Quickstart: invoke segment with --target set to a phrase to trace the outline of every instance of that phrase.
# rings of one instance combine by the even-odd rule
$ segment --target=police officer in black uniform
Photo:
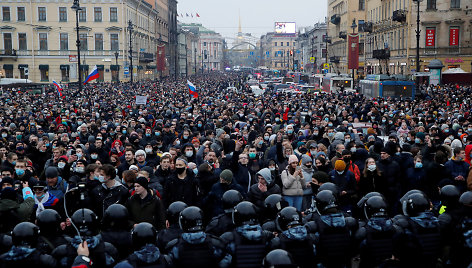
[[[454,227],[455,231],[453,237],[454,243],[451,244],[450,257],[451,262],[453,267],[469,267],[472,262],[472,191],[467,191],[462,194],[459,199],[460,208],[456,215],[457,219],[457,223]]]
[[[116,249],[112,244],[103,241],[102,237],[98,234],[99,224],[98,218],[94,212],[88,209],[78,209],[71,217],[72,222],[79,231],[78,235],[68,239],[68,243],[58,247],[51,253],[58,262],[58,267],[71,267],[72,264],[77,255],[77,249],[82,242],[86,240],[90,253],[90,259],[93,260],[95,267],[110,267],[114,265],[118,257],[118,253]]]
[[[232,219],[232,212],[234,211],[234,207],[242,201],[243,201],[243,197],[239,191],[235,190],[228,190],[223,194],[222,199],[224,213],[217,216],[212,219],[206,228],[206,232],[214,235],[219,236],[226,232],[231,231],[234,227]]]
[[[275,249],[268,253],[265,257],[263,261],[263,268],[283,267],[286,268],[295,268],[299,267],[294,260],[290,253],[282,249]]]
[[[113,204],[105,210],[104,217],[102,220],[102,229],[101,234],[103,241],[114,245],[118,252],[118,259],[124,259],[130,254],[132,249],[131,236],[129,231],[130,229],[129,215],[128,211],[126,207],[120,204]]]
[[[134,268],[144,268],[149,267],[160,268],[171,267],[171,261],[169,257],[161,253],[157,245],[156,236],[157,238],[157,232],[153,225],[149,223],[144,222],[138,224],[133,228],[131,232],[132,240],[132,247],[134,252],[130,255],[122,262],[116,266],[131,266]]]
[[[268,231],[264,231],[259,223],[255,205],[247,201],[242,201],[234,208],[233,215],[233,222],[236,227],[233,231],[224,233],[221,237],[225,242],[227,246],[226,247],[233,257],[233,263],[234,267],[260,267],[263,259],[269,251],[271,247],[271,241],[273,237],[272,233]]]
[[[29,222],[22,222],[15,226],[12,232],[12,237],[13,247],[8,251],[0,256],[0,267],[5,268],[16,267],[14,268],[25,267],[56,267],[56,260],[51,256],[46,254],[42,254],[39,250],[35,248],[39,234],[39,228],[35,225]]]
[[[393,236],[401,232],[401,229],[395,226],[392,221],[388,216],[386,200],[380,195],[373,195],[365,201],[363,211],[364,209],[365,220],[359,222],[359,228],[355,236],[357,241],[360,241],[359,249],[361,258],[359,267],[376,267],[384,260],[391,257],[393,252]]]
[[[276,220],[277,226],[281,232],[277,237],[272,240],[272,246],[276,248],[280,248],[289,252],[293,257],[296,263],[301,267],[313,267],[315,260],[316,251],[315,242],[316,239],[314,233],[309,233],[306,227],[302,223],[302,218],[301,213],[297,211],[294,207],[287,207],[281,210]]]
[[[434,216],[431,210],[431,203],[424,193],[417,191],[406,195],[401,198],[403,215],[398,215],[393,218],[395,224],[402,228],[403,232],[411,233],[415,236],[421,246],[422,255],[416,258],[420,261],[422,266],[427,267],[434,267],[438,262],[441,250],[441,236],[438,218]]]
[[[264,203],[264,207],[262,215],[263,215],[262,220],[262,227],[263,229],[274,233],[279,231],[276,225],[276,221],[278,214],[283,208],[288,207],[288,202],[286,202],[280,194],[271,194],[265,199]]]
[[[319,237],[316,244],[317,254],[317,261],[327,267],[341,267],[349,265],[354,252],[353,245],[353,237],[358,225],[356,220],[338,209],[337,201],[335,196],[331,190],[322,190],[315,196],[315,200],[317,208],[317,212],[309,215],[308,219],[312,221],[309,225],[309,231],[314,233]]]
[[[203,223],[203,212],[199,207],[191,206],[186,208],[180,213],[179,220],[179,224],[183,232],[179,238],[172,241],[167,245],[167,249],[175,267],[193,267],[197,268],[218,267],[228,267],[231,262],[231,256],[227,254],[224,248],[224,245],[218,237],[205,233]]]
[[[67,243],[66,238],[61,234],[60,229],[61,218],[58,212],[52,209],[47,209],[38,214],[36,221],[37,225],[40,229],[40,234],[38,238],[37,249],[41,251],[41,253],[46,254],[51,254],[54,249],[59,246]]]
[[[173,240],[179,238],[182,233],[182,230],[179,225],[179,218],[180,214],[184,209],[188,207],[187,204],[181,201],[175,201],[169,205],[166,215],[166,228],[159,231],[158,235],[157,244],[160,249],[164,251],[168,243]]]

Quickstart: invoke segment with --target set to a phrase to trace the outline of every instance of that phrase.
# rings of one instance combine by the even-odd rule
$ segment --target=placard
[[[147,96],[136,96],[136,105],[146,105],[147,101]]]

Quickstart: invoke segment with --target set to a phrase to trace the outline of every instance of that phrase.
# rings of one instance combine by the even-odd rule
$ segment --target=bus
[[[415,95],[415,83],[412,81],[383,80],[372,80],[367,79],[359,81],[359,92],[360,93],[369,98],[375,98],[379,97],[386,98],[409,98],[414,99]]]
[[[346,75],[327,74],[323,77],[322,84],[322,91],[328,93],[340,93],[342,92],[349,93],[356,92],[353,88],[353,79],[349,77]]]

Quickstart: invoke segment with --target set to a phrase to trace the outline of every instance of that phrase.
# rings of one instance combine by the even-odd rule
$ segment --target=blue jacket
[[[64,195],[67,189],[68,184],[67,183],[66,181],[61,178],[63,177],[58,176],[58,180],[55,186],[47,186],[48,192],[53,194],[53,195],[59,199],[61,199]]]

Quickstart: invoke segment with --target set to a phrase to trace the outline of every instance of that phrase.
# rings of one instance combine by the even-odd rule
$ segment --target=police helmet
[[[39,227],[32,223],[28,222],[23,222],[18,224],[14,227],[14,228],[12,232],[12,241],[14,246],[27,247],[34,247],[38,239],[39,233]]]
[[[337,201],[335,196],[331,190],[322,190],[315,196],[315,200],[317,209],[320,214],[325,214],[328,209],[337,207]]]
[[[369,192],[358,201],[357,206],[358,208],[362,209],[364,207],[365,203],[370,197],[377,196],[381,196],[383,199],[384,197],[381,193],[377,192]]]
[[[465,191],[460,197],[459,202],[464,206],[472,206],[472,191]]]
[[[414,193],[409,196],[402,207],[404,215],[412,217],[418,216],[420,213],[425,212],[430,210],[430,203],[428,199],[424,194],[420,193]]]
[[[179,225],[181,229],[185,232],[198,232],[203,230],[204,229],[203,224],[203,211],[199,208],[195,206],[191,206],[186,208],[180,213],[179,220]]]
[[[222,197],[223,208],[226,213],[231,213],[234,209],[235,206],[242,201],[243,201],[243,197],[239,191],[235,190],[229,190],[225,192]]]
[[[290,253],[282,249],[276,249],[271,251],[267,254],[263,260],[263,267],[265,268],[280,267],[298,267]]]
[[[244,201],[239,203],[239,204],[235,206],[232,216],[233,224],[235,224],[235,226],[240,226],[245,224],[249,224],[252,225],[257,223],[258,221],[258,216],[256,212],[256,208],[254,204],[248,201]]]
[[[266,210],[271,216],[276,217],[278,212],[279,212],[284,208],[288,206],[288,204],[283,198],[280,194],[271,194],[266,198],[264,202],[264,206]]]
[[[387,204],[382,196],[372,196],[368,199],[366,201],[364,205],[364,214],[367,220],[373,217],[382,217],[387,216]]]
[[[440,199],[442,204],[450,208],[458,205],[460,196],[461,196],[459,189],[456,186],[452,185],[444,185],[440,190]]]
[[[84,208],[81,208],[74,212],[74,213],[71,218],[73,224],[78,228],[79,232],[82,236],[92,236],[97,234],[98,233],[99,221],[97,216],[92,210]]]
[[[138,224],[131,230],[131,234],[133,246],[135,250],[139,250],[147,244],[152,244],[156,245],[157,241],[157,231],[153,226],[152,224],[145,222],[143,222]]]
[[[57,232],[60,226],[61,218],[59,214],[56,210],[50,209],[45,209],[45,210],[39,213],[36,221],[37,225],[40,229],[42,234],[45,235],[55,235]]]
[[[301,214],[293,207],[286,207],[280,211],[276,220],[277,226],[278,227],[280,231],[284,231],[292,227],[297,226],[302,224],[301,220],[302,220]]]
[[[339,189],[337,185],[331,182],[326,182],[328,183],[324,183],[319,187],[318,192],[320,192],[324,190],[330,190],[336,198],[339,196]]]
[[[127,227],[128,225],[129,214],[128,209],[124,206],[120,204],[114,204],[110,206],[105,210],[105,211],[103,219],[103,223],[113,228],[113,227],[120,228]]]
[[[167,211],[167,219],[171,225],[172,224],[178,223],[180,213],[186,208],[188,207],[187,204],[181,201],[176,201],[172,203],[171,203],[168,208]]]

